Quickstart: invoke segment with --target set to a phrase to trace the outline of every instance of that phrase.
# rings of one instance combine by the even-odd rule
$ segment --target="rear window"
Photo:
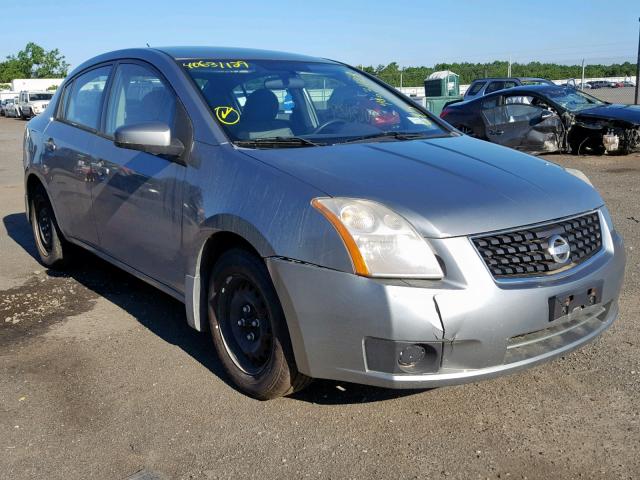
[[[99,125],[103,93],[111,68],[109,65],[91,70],[78,76],[73,82],[66,87],[65,95],[66,106],[65,104],[63,118],[68,122],[74,125],[85,127],[93,130],[97,130]]]
[[[29,100],[32,101],[36,101],[51,100],[51,99],[53,95],[52,93],[30,93],[29,96]]]
[[[468,95],[476,95],[482,88],[486,83],[487,82],[477,82],[472,84],[468,91]]]

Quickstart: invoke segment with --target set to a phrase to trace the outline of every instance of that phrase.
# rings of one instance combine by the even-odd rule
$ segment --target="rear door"
[[[118,63],[111,85],[103,122],[103,134],[96,141],[96,153],[98,160],[99,181],[95,185],[93,204],[102,249],[108,254],[135,269],[179,291],[184,284],[184,265],[181,252],[182,193],[186,167],[173,159],[115,146],[113,139],[114,133],[120,126],[151,122],[162,122],[172,127],[172,134],[180,138],[188,149],[190,144],[190,123],[173,90],[162,76],[149,64],[131,61]]]
[[[65,235],[95,246],[99,243],[92,211],[92,189],[95,179],[94,173],[95,159],[92,154],[92,148],[100,122],[101,112],[105,89],[112,69],[112,65],[103,65],[84,72],[65,85],[54,120],[45,129],[43,137],[44,145],[42,160],[49,177],[48,190],[51,195],[57,218]]]

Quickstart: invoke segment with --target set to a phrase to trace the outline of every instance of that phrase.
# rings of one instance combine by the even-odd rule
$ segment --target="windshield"
[[[582,92],[574,89],[566,88],[568,89],[547,92],[548,97],[561,106],[570,112],[575,112],[596,106],[605,104],[606,103]]]
[[[233,142],[246,145],[252,142],[267,147],[278,144],[286,146],[310,146],[331,144],[381,137],[395,140],[449,135],[447,131],[410,102],[401,98],[361,73],[344,65],[312,62],[263,60],[227,60],[204,59],[179,61],[200,90],[218,122]]]
[[[50,100],[54,94],[50,93],[30,93],[29,96],[29,101],[35,101]]]

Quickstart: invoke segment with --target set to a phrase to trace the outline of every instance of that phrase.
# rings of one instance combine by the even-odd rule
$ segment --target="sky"
[[[640,5],[639,0],[549,0],[500,2],[460,0],[452,2],[443,0],[434,1],[324,0],[311,2],[298,0],[243,1],[187,0],[100,0],[1,0],[0,18],[15,20],[4,22],[0,34],[0,59],[16,52],[32,41],[48,49],[58,48],[73,67],[100,53],[121,48],[172,45],[207,45],[248,47],[288,51],[335,59],[355,65],[378,65],[395,61],[401,66],[430,66],[442,62],[481,62],[499,59],[520,62],[535,60],[578,65],[584,56],[587,63],[611,63],[635,60],[637,54]]]

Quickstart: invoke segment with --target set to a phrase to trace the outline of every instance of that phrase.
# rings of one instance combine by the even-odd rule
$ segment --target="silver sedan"
[[[600,196],[583,174],[525,154],[465,136],[374,77],[336,61],[261,50],[181,47],[114,51],[85,62],[69,75],[43,114],[28,122],[23,146],[27,211],[42,264],[61,269],[73,259],[72,245],[83,247],[185,303],[187,323],[198,331],[210,331],[218,358],[239,390],[262,400],[301,390],[314,377],[397,388],[427,388],[488,378],[543,362],[578,347],[601,334],[616,319],[625,261],[623,243]]]

